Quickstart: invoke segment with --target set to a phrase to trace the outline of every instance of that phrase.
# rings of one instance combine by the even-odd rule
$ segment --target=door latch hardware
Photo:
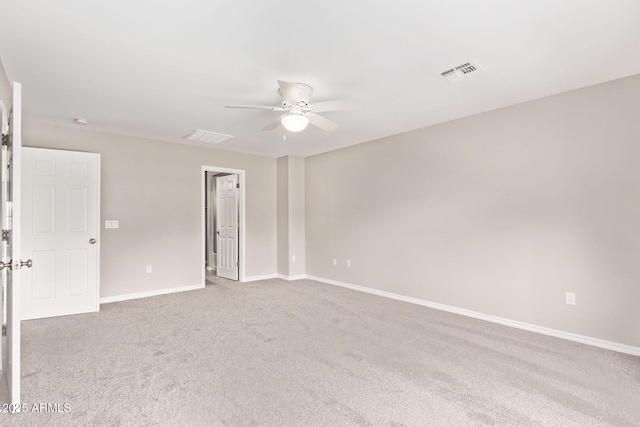
[[[11,270],[17,270],[23,267],[31,268],[33,264],[32,260],[30,259],[26,261],[14,262],[12,260],[7,262],[0,261],[0,271],[6,268],[10,269]]]
[[[3,337],[6,336],[6,324],[2,324],[2,335]]]

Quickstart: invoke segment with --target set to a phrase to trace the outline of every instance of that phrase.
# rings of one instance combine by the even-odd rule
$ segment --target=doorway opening
[[[245,250],[245,170],[223,168],[212,166],[203,166],[201,179],[202,187],[202,263],[203,284],[209,278],[219,277],[242,282],[245,276],[245,264],[244,260]]]

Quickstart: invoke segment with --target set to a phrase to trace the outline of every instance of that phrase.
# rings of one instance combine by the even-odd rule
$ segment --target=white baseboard
[[[100,298],[100,304],[104,304],[129,300],[149,297],[192,290],[201,289],[205,287],[202,283],[197,285],[187,286],[163,289],[156,290],[136,293],[127,294],[115,296],[110,297]]]
[[[307,278],[307,276],[305,275],[290,276],[278,274],[277,277],[278,278],[289,281],[299,280]]]
[[[309,275],[302,277],[304,278],[372,294],[439,310],[454,313],[511,327],[563,339],[636,356],[640,356],[640,347],[636,347],[558,330],[485,314],[451,306],[410,297],[366,287]]]
[[[278,274],[268,274],[270,275],[250,276],[245,276],[242,282],[250,282],[262,280],[266,280],[271,279],[278,278]]]

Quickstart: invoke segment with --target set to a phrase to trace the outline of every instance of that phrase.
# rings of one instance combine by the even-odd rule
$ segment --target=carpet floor
[[[32,412],[40,403],[57,404],[58,412],[0,413],[0,426],[13,426],[457,426],[640,426],[640,358],[307,280],[288,282],[278,279],[241,283],[216,279],[200,290],[102,305],[100,313],[61,317],[23,322],[22,369],[22,399]],[[6,400],[6,379],[0,399]]]

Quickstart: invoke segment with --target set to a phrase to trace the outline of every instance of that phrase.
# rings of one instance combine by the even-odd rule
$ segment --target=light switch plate
[[[108,229],[116,229],[120,226],[119,225],[117,220],[109,220],[105,221],[105,228]]]

